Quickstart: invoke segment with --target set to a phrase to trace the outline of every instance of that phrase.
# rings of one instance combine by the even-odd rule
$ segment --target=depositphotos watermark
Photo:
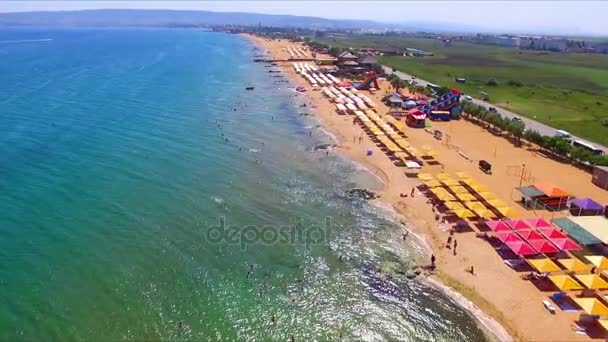
[[[320,245],[329,243],[332,222],[330,217],[326,217],[321,224],[313,224],[307,225],[300,219],[291,219],[291,224],[278,226],[272,225],[265,225],[261,226],[255,225],[236,226],[227,224],[225,217],[219,217],[217,224],[208,227],[204,235],[205,240],[211,243],[221,243],[226,244],[239,245],[242,250],[246,250],[250,245],[263,244],[263,245],[282,244],[287,244],[304,246],[308,248],[315,245]]]

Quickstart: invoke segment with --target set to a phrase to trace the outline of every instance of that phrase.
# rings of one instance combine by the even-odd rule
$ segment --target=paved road
[[[543,135],[549,136],[553,136],[557,133],[557,129],[531,119],[496,106],[476,98],[473,98],[473,103],[487,107],[495,107],[498,113],[505,117],[510,118],[518,117],[525,123],[526,127],[537,131]],[[608,147],[603,146],[578,137],[573,137],[574,139],[583,141],[602,149],[604,153],[608,153]],[[408,81],[412,79],[412,76],[406,73],[399,71],[394,71],[400,78]],[[427,81],[416,78],[418,84],[426,87],[429,82]],[[386,73],[391,73],[392,68],[384,66],[383,67]]]

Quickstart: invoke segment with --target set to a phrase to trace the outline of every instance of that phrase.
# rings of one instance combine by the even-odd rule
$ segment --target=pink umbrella
[[[505,222],[513,229],[516,230],[524,230],[532,228],[530,226],[530,225],[523,220],[509,220]]]
[[[531,218],[525,220],[531,227],[536,228],[548,228],[552,227],[551,223],[547,222],[545,219],[541,218]]]
[[[551,242],[557,246],[560,250],[568,251],[577,250],[581,250],[582,248],[575,242],[572,239],[568,238],[560,238],[556,239],[551,239]]]
[[[520,241],[524,242],[523,241],[517,234],[510,232],[506,233],[499,233],[496,235],[498,239],[504,243],[509,242]]]
[[[536,239],[538,240],[534,240],[528,241],[531,246],[538,251],[542,253],[556,253],[560,250],[548,241],[544,239]]]
[[[534,240],[545,240],[545,239],[541,234],[536,231],[532,230],[528,230],[530,231],[525,231],[519,232],[519,235],[525,240],[529,240],[527,241]]]
[[[506,242],[505,245],[511,249],[515,254],[520,255],[529,255],[538,254],[538,252],[532,248],[529,244],[523,241],[509,241],[511,242]]]
[[[552,239],[562,239],[567,238],[567,236],[561,232],[553,228],[542,228],[538,230],[546,237],[551,240]]]
[[[511,231],[511,230],[507,224],[503,221],[485,221],[485,223],[491,230],[496,231]]]

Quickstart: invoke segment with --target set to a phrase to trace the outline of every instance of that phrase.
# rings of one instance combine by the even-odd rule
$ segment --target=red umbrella
[[[520,241],[524,242],[523,241],[517,234],[510,232],[506,233],[499,233],[496,235],[498,239],[504,243],[509,242]]]
[[[485,223],[491,230],[496,231],[511,231],[511,230],[507,224],[503,221],[485,221]]]
[[[523,241],[509,241],[511,242],[506,242],[505,245],[511,249],[515,254],[520,255],[529,255],[538,254],[538,252],[532,248],[529,244]]]
[[[528,230],[530,231],[525,231],[519,232],[519,235],[525,240],[529,240],[527,241],[534,240],[545,240],[545,239],[541,234],[536,231],[532,230]]]
[[[548,241],[544,239],[536,239],[538,240],[534,240],[528,241],[531,246],[538,251],[542,253],[556,253],[560,250]]]
[[[523,220],[509,220],[505,222],[513,229],[516,230],[524,230],[532,228],[530,226],[530,225]]]
[[[560,238],[556,239],[551,239],[551,242],[557,246],[560,250],[568,251],[577,250],[581,250],[582,248],[575,242],[572,239],[568,238]]]
[[[548,228],[552,227],[551,223],[547,222],[545,219],[541,218],[530,218],[532,219],[528,219],[524,220],[532,227],[537,228]]]
[[[551,240],[552,239],[562,239],[567,238],[567,236],[561,232],[553,228],[542,228],[538,230],[546,237]]]

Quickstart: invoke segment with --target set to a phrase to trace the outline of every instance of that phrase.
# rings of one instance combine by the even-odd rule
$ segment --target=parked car
[[[522,122],[522,119],[519,117],[512,117],[512,121],[517,121]]]
[[[479,163],[479,168],[484,172],[487,174],[491,174],[492,173],[491,168],[491,164],[488,162],[484,160],[480,160]]]
[[[473,98],[471,96],[467,95],[465,95],[464,98],[467,102],[472,102],[473,100]]]
[[[497,109],[494,107],[489,107],[489,108],[488,110],[493,113],[497,113]]]
[[[573,139],[572,138],[571,134],[569,132],[562,130],[557,130],[555,134],[555,137],[558,137],[563,138],[569,140]]]

